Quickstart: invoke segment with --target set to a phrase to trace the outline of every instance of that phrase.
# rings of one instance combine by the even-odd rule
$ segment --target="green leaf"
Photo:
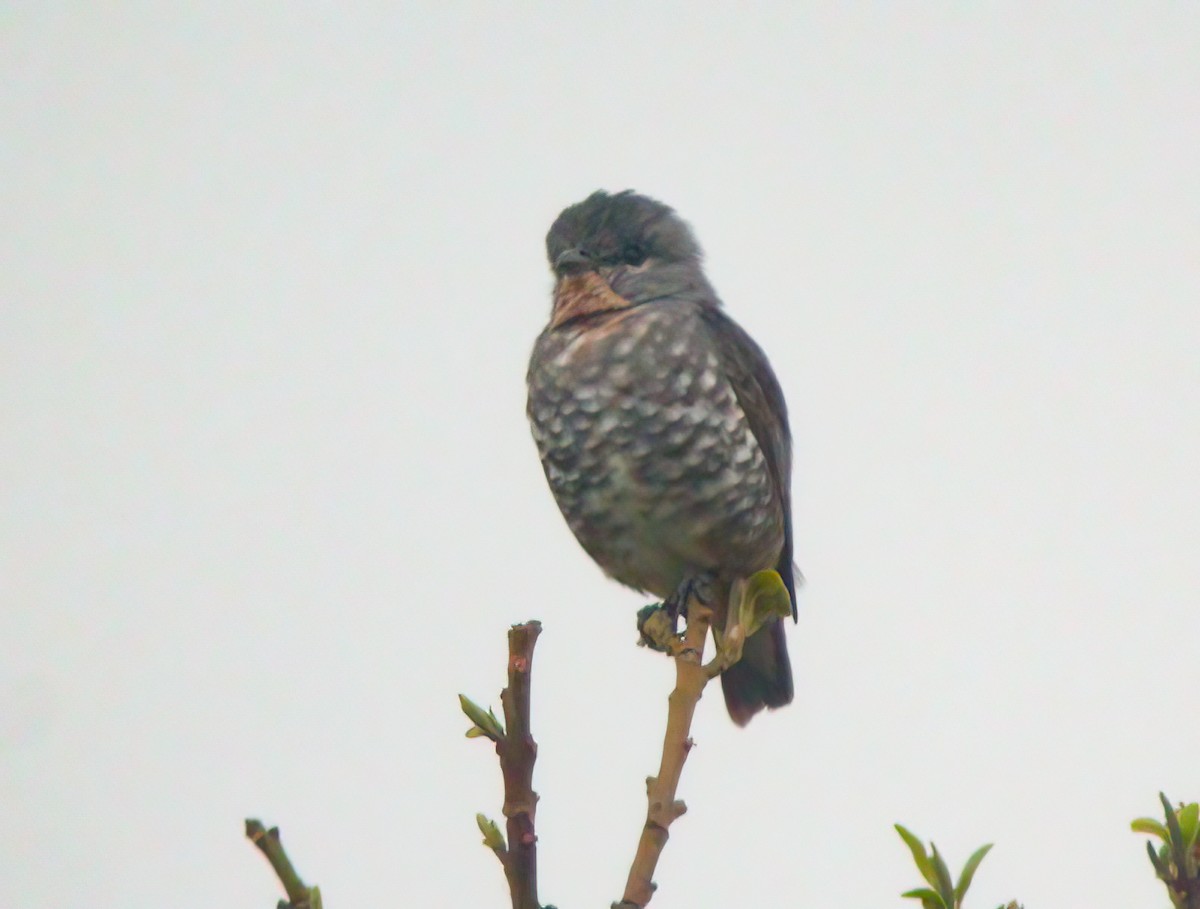
[[[936,909],[936,907],[941,907],[941,909],[953,909],[946,906],[940,894],[933,890],[928,888],[918,888],[901,894],[902,898],[907,898],[920,899],[923,905],[927,909]]]
[[[1134,832],[1148,834],[1157,836],[1165,842],[1169,840],[1169,834],[1165,826],[1156,820],[1151,818],[1139,818],[1131,822],[1131,828]]]
[[[937,877],[923,845],[917,837],[900,824],[894,824],[895,829],[910,849],[914,862],[927,882],[932,885],[937,886]]]
[[[952,907],[954,903],[954,888],[948,868],[935,846],[931,841],[932,863],[937,876],[937,889],[942,895],[947,905]]]
[[[747,638],[773,619],[790,617],[792,613],[791,599],[780,575],[772,570],[764,570],[756,573],[748,579],[743,590],[738,614],[740,623],[743,627]]]
[[[1166,795],[1160,792],[1160,799],[1165,809],[1167,826],[1170,836],[1171,855],[1177,870],[1182,873],[1187,864],[1187,854],[1184,847],[1184,838],[1178,817]]]
[[[1149,858],[1159,878],[1164,881],[1171,881],[1171,876],[1165,858],[1161,858],[1150,842],[1146,842],[1146,847]],[[1165,852],[1166,847],[1163,847]]]
[[[476,813],[477,824],[484,838],[482,843],[492,850],[506,850],[506,843],[504,837],[496,823],[481,813]]]
[[[322,900],[319,888],[320,887],[314,886],[309,889],[309,902],[312,909],[322,909]]]
[[[1200,803],[1193,802],[1182,807],[1178,813],[1178,821],[1182,834],[1185,851],[1191,851],[1194,847],[1200,834]]]
[[[976,870],[994,844],[986,844],[974,852],[969,858],[964,866],[954,890],[956,901],[961,902],[971,883]]]
[[[504,737],[504,728],[490,708],[486,713],[481,707],[460,693],[459,697],[461,709],[475,726],[466,733],[469,738],[485,736],[492,740],[497,742]]]

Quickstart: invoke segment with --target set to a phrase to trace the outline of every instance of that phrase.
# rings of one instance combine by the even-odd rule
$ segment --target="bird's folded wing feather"
[[[769,471],[782,504],[785,536],[783,549],[777,568],[791,594],[794,618],[796,614],[796,605],[790,496],[791,476],[791,444],[786,405],[782,391],[763,351],[745,331],[717,308],[704,306],[701,312],[722,368],[749,423],[752,432],[764,453]]]

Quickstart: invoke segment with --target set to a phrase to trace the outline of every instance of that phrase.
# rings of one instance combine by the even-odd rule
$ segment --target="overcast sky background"
[[[498,863],[479,843],[474,812],[500,817],[501,780],[490,748],[465,738],[456,693],[494,704],[504,676],[507,625],[535,616],[545,623],[533,675],[542,899],[568,909],[618,899],[645,811],[643,778],[656,768],[672,667],[632,643],[639,596],[605,580],[573,541],[546,488],[523,415],[526,357],[550,307],[542,236],[558,210],[598,188],[634,188],[666,200],[694,225],[727,308],[768,350],[794,414],[797,558],[808,579],[790,638],[797,702],[737,731],[715,695],[702,703],[680,793],[691,809],[672,829],[653,906],[895,907],[918,879],[892,822],[935,839],[956,870],[978,844],[995,841],[968,903],[981,909],[1018,896],[1031,908],[1165,906],[1130,818],[1156,812],[1158,791],[1200,798],[1200,166],[1200,7],[1186,2],[1143,4],[419,4],[205,4],[5,4],[0,13],[0,228],[0,904],[8,908],[273,906],[278,887],[240,828],[247,815],[279,825],[302,874],[321,885],[330,909],[377,905],[498,906],[508,900]]]

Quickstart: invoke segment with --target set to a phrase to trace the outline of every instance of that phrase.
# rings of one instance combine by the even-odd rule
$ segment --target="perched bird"
[[[560,213],[546,236],[547,253],[555,281],[550,321],[535,343],[528,372],[528,415],[550,489],[575,537],[605,573],[623,584],[668,600],[701,580],[716,593],[718,618],[723,613],[731,581],[773,567],[782,577],[796,610],[790,499],[791,446],[784,396],[762,350],[725,312],[701,268],[701,252],[689,226],[666,205],[630,191],[611,194],[599,191]],[[775,619],[746,641],[743,658],[721,676],[730,717],[741,726],[762,708],[783,706],[793,699],[793,683],[782,621]]]

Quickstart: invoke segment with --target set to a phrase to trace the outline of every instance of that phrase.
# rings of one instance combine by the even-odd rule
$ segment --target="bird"
[[[797,615],[791,503],[791,440],[784,394],[763,350],[728,314],[703,271],[701,250],[689,225],[668,205],[630,190],[612,193],[600,190],[561,211],[546,235],[546,251],[554,282],[549,321],[534,343],[527,375],[527,414],[548,485],[572,533],[605,574],[626,586],[680,605],[695,588],[711,591],[721,620],[732,582],[769,568],[779,572]],[[721,675],[725,703],[732,720],[741,727],[764,708],[779,708],[793,700],[793,679],[782,620],[775,618],[745,641],[742,658]]]

